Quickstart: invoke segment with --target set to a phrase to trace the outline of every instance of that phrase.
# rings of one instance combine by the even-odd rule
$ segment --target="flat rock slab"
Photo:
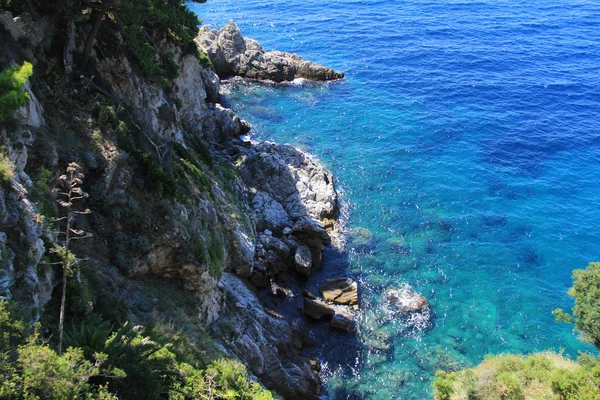
[[[326,319],[335,315],[335,311],[333,307],[326,303],[320,300],[316,299],[311,299],[304,297],[304,313],[309,316],[317,320]]]
[[[354,305],[358,304],[358,286],[356,282],[349,278],[337,278],[335,279],[331,279],[325,280],[319,288],[320,292],[325,300],[335,304],[350,305]]]
[[[330,324],[331,328],[337,329],[342,331],[347,332],[351,329],[353,322],[353,318],[351,314],[342,311],[338,311],[334,316]]]

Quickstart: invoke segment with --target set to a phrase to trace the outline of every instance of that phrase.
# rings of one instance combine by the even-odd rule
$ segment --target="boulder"
[[[238,76],[261,80],[269,80],[277,82],[290,81],[297,78],[302,78],[317,81],[325,81],[342,79],[344,75],[329,68],[303,59],[298,55],[278,51],[266,52],[258,42],[252,39],[244,38],[239,28],[233,21],[229,21],[221,30],[212,30],[205,26],[201,28],[196,38],[196,42],[201,50],[210,58],[215,71],[220,77]]]
[[[348,332],[352,326],[353,320],[353,316],[348,313],[342,311],[338,311],[331,320],[330,325],[332,328],[340,330],[346,332]]]
[[[325,300],[337,304],[350,305],[354,305],[358,304],[358,286],[356,282],[349,278],[337,278],[335,279],[329,279],[324,281],[319,288],[320,292]]]
[[[310,275],[312,266],[312,258],[310,249],[304,245],[299,245],[296,252],[294,259],[295,263],[295,270],[303,275],[308,276]]]
[[[422,313],[429,312],[430,308],[428,300],[423,295],[419,294],[411,288],[407,287],[399,289],[388,289],[384,294],[385,300],[389,306],[394,307],[396,311],[403,314]]]
[[[304,308],[304,313],[312,318],[317,320],[326,319],[335,315],[335,311],[333,307],[326,303],[320,300],[316,299],[310,299],[305,296],[303,300]]]
[[[416,292],[412,287],[406,285],[400,288],[390,288],[385,291],[381,304],[381,310],[391,319],[401,318],[408,328],[420,331],[427,329],[430,325],[432,314],[428,300],[422,295]]]

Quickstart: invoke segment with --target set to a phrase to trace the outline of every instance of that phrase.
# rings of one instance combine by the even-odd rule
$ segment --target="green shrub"
[[[19,107],[24,106],[29,98],[29,96],[24,87],[28,79],[33,73],[32,63],[26,62],[21,66],[16,65],[0,72],[0,126],[7,123],[14,124],[13,114]]]
[[[562,397],[557,393],[559,389],[566,393],[572,390],[581,390],[571,377],[575,373],[577,377],[581,366],[575,362],[556,353],[545,352],[526,356],[507,355],[487,356],[483,362],[474,368],[455,372],[438,371],[432,384],[437,400],[448,400],[467,399],[490,400],[494,399],[509,400],[540,399],[574,399],[578,397]],[[578,400],[593,399],[595,397],[582,397]]]
[[[108,322],[103,320],[99,314],[92,314],[77,324],[72,324],[71,330],[65,332],[65,348],[74,347],[82,349],[84,354],[87,359],[93,359],[94,354],[102,352],[104,350],[106,342],[112,330],[113,326]]]
[[[247,372],[244,365],[236,361],[222,359],[214,362],[204,371],[195,369],[186,364],[180,364],[180,371],[184,379],[184,383],[171,393],[170,399],[175,400],[207,398],[218,400],[232,399],[239,400],[272,400],[273,396],[270,392],[262,388],[258,383],[250,381],[247,376]]]
[[[158,51],[152,42],[150,38],[166,38],[172,42],[178,43],[187,54],[192,54],[202,61],[199,51],[193,40],[200,22],[195,14],[189,10],[183,0],[139,0],[134,2],[130,1],[121,3],[120,18],[123,24],[126,37],[126,44],[143,72],[149,79],[166,87],[169,83],[168,79],[176,76],[173,71],[175,67],[172,58],[158,57]]]
[[[437,371],[432,386],[433,386],[435,398],[439,400],[449,400],[453,392],[453,384],[455,379],[454,375],[448,373],[443,371]]]
[[[553,312],[557,320],[569,323],[575,323],[575,329],[583,333],[584,339],[591,342],[598,348],[600,348],[600,262],[590,262],[585,270],[573,270],[573,285],[568,292],[569,296],[575,297],[575,303],[572,316],[561,309],[555,309]]]
[[[0,182],[5,183],[10,182],[14,177],[14,166],[10,160],[7,154],[0,148]]]
[[[180,382],[181,378],[176,369],[175,356],[165,347],[142,335],[144,329],[140,327],[134,327],[127,323],[111,336],[103,349],[107,356],[105,367],[108,371],[122,371],[122,375],[109,378],[109,387],[111,391],[126,399],[162,399],[174,384]]]
[[[220,240],[214,239],[208,249],[208,251],[210,258],[209,272],[211,276],[216,277],[220,276],[222,272],[222,265],[224,258],[224,246]]]

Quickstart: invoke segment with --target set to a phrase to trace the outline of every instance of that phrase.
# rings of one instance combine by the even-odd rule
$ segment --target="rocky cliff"
[[[311,269],[320,265],[324,245],[336,237],[338,202],[332,176],[316,160],[294,147],[269,143],[252,144],[239,139],[251,127],[219,102],[219,77],[215,74],[235,74],[259,79],[286,80],[301,76],[310,79],[339,79],[344,75],[285,53],[265,53],[257,43],[243,38],[232,22],[219,33],[203,32],[197,41],[201,45],[214,36],[221,42],[232,41],[243,54],[230,55],[224,46],[209,52],[214,68],[203,66],[198,59],[165,40],[157,42],[161,54],[167,55],[177,73],[166,87],[145,77],[128,52],[114,42],[120,33],[109,27],[100,32],[90,54],[92,69],[71,76],[73,57],[84,53],[89,23],[58,30],[46,17],[14,16],[7,12],[0,13],[1,69],[26,60],[33,63],[35,72],[27,87],[30,99],[18,112],[16,127],[1,126],[0,139],[14,168],[14,177],[0,187],[0,298],[17,300],[33,322],[41,320],[51,327],[55,321],[60,274],[50,250],[62,239],[54,233],[62,227],[54,219],[62,214],[54,190],[60,187],[59,177],[69,162],[79,162],[85,175],[83,186],[90,197],[78,206],[92,211],[75,219],[75,226],[93,236],[72,246],[80,261],[69,284],[69,315],[74,318],[96,311],[115,321],[132,320],[152,324],[168,319],[193,337],[195,329],[185,327],[190,323],[210,329],[223,352],[244,361],[260,382],[287,398],[316,398],[320,389],[317,363],[302,356],[303,333],[293,329],[284,317],[263,306],[256,290],[278,284],[291,274],[310,275]]]
[[[219,30],[212,30],[206,26],[201,28],[196,40],[200,48],[209,56],[216,72],[220,77],[239,76],[252,79],[265,80],[271,80],[277,82],[290,81],[297,78],[302,78],[310,80],[323,81],[342,79],[344,74],[310,61],[304,60],[296,54],[277,51],[266,52],[258,41],[248,38],[244,38],[239,28],[232,20],[227,25]]]

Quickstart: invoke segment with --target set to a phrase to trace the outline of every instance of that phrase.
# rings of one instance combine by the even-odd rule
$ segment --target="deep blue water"
[[[345,81],[318,85],[229,84],[228,105],[254,125],[253,137],[291,143],[315,153],[334,173],[348,211],[347,222],[351,238],[358,227],[369,229],[371,236],[348,242],[348,269],[360,277],[363,289],[357,335],[359,346],[346,348],[354,362],[339,364],[340,355],[326,349],[320,354],[327,363],[324,374],[328,396],[334,399],[421,399],[430,397],[430,382],[435,369],[456,369],[478,364],[485,354],[507,352],[524,353],[548,349],[563,350],[571,356],[586,348],[568,326],[554,322],[551,312],[554,307],[572,307],[566,291],[571,284],[571,270],[600,259],[600,9],[598,1],[570,0],[519,1],[515,0],[368,0],[209,0],[207,4],[190,6],[208,23],[220,27],[233,18],[246,36],[259,40],[266,49],[288,50],[347,73]],[[383,289],[408,283],[429,298],[436,317],[432,328],[423,332],[406,331],[400,323],[385,323],[377,302]],[[374,329],[392,337],[389,350],[373,348]]]

